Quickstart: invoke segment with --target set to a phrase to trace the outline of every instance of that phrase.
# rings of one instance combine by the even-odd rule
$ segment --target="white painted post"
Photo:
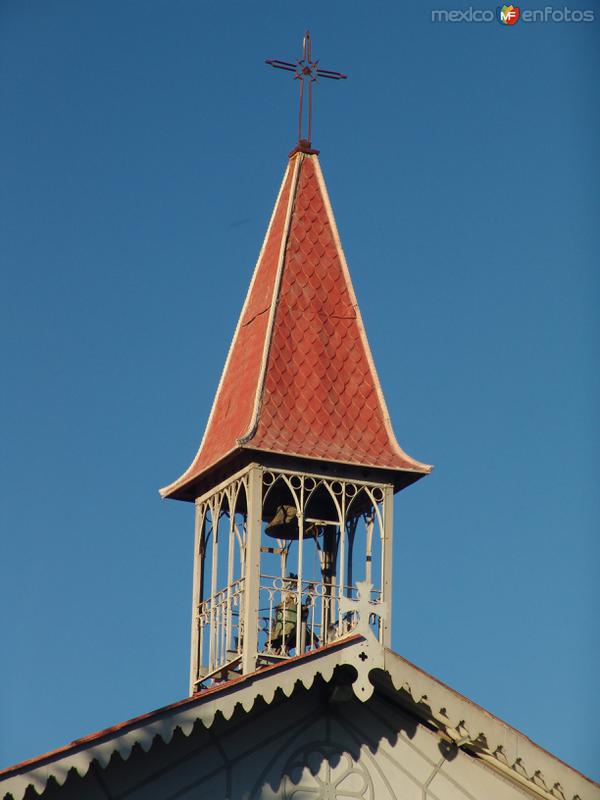
[[[337,598],[337,605],[335,612],[337,619],[337,637],[341,636],[343,631],[342,626],[342,615],[339,606],[341,598],[345,596],[347,579],[345,558],[346,560],[346,490],[344,485],[344,491],[342,495],[342,505],[339,514],[340,548],[339,562],[340,566],[339,586]]]
[[[193,571],[191,637],[190,676],[190,684],[189,691],[191,696],[194,692],[196,687],[195,683],[198,677],[199,663],[201,656],[199,649],[199,623],[198,608],[201,601],[200,590],[202,576],[204,552],[203,533],[203,519],[202,506],[196,499],[195,506],[194,564]]]
[[[258,643],[258,619],[260,584],[260,551],[262,528],[262,468],[256,464],[252,464],[249,471],[248,483],[247,524],[246,554],[244,568],[243,610],[242,674],[253,672],[256,668]]]
[[[228,661],[228,654],[231,650],[233,645],[232,624],[233,617],[232,612],[232,596],[235,552],[234,554],[235,502],[229,497],[229,536],[228,559],[226,606],[225,639],[224,652],[225,660]]]
[[[391,648],[392,595],[392,572],[393,550],[393,508],[394,498],[393,485],[385,486],[383,501],[383,525],[382,548],[382,592],[381,599],[386,604],[387,612],[381,621],[381,627],[380,640],[384,647]]]
[[[213,497],[210,507],[212,533],[211,560],[210,630],[209,645],[208,668],[209,672],[213,671],[217,665],[217,648],[218,636],[217,623],[218,617],[217,600],[218,556],[219,538],[220,504]]]
[[[302,476],[300,491],[300,513],[297,513],[297,518],[299,530],[298,547],[298,572],[296,586],[296,633],[295,652],[297,656],[301,653],[301,643],[302,639],[301,632],[302,591],[303,571],[304,541],[304,521],[305,499],[305,478]],[[284,641],[285,639],[285,621],[284,623]]]

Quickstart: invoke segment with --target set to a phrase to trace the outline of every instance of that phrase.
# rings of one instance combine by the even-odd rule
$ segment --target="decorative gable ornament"
[[[378,624],[387,619],[387,603],[380,600],[372,601],[373,584],[366,581],[360,581],[356,583],[357,599],[342,596],[339,603],[340,613],[346,617],[356,615],[357,618],[352,631],[364,638],[360,650],[356,655],[353,662],[358,674],[353,686],[355,693],[360,700],[364,701],[370,698],[374,690],[374,686],[368,675],[375,668],[383,669],[384,661],[383,648],[373,629],[373,623]]]

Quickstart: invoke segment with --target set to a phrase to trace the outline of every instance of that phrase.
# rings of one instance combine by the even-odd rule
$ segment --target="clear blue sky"
[[[185,696],[187,684],[193,513],[189,505],[159,500],[157,489],[181,474],[197,448],[294,135],[296,91],[288,75],[266,67],[262,59],[295,57],[308,26],[323,67],[347,71],[350,80],[317,86],[314,136],[398,440],[412,456],[435,465],[434,473],[397,497],[394,648],[586,773],[600,777],[598,753],[598,407],[599,106],[598,94],[600,19],[592,24],[431,24],[431,9],[467,6],[413,2],[301,4],[269,0],[218,4],[188,0],[3,0],[0,6],[1,503],[0,764],[6,765]]]

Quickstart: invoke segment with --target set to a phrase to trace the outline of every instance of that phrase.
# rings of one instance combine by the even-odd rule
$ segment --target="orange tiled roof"
[[[291,155],[259,259],[236,330],[201,446],[189,469],[176,482],[161,490],[163,497],[174,495],[233,452],[244,448],[354,465],[423,473],[432,469],[406,455],[396,442],[374,366],[316,154],[296,152]]]

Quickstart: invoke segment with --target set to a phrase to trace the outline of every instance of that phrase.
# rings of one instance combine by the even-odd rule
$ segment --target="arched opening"
[[[253,668],[313,650],[352,633],[358,621],[356,582],[371,584],[369,601],[381,601],[384,582],[384,487],[377,484],[252,465],[197,503],[197,537],[194,620],[192,636],[192,685],[194,689]],[[372,632],[381,639],[380,618],[372,614]]]

